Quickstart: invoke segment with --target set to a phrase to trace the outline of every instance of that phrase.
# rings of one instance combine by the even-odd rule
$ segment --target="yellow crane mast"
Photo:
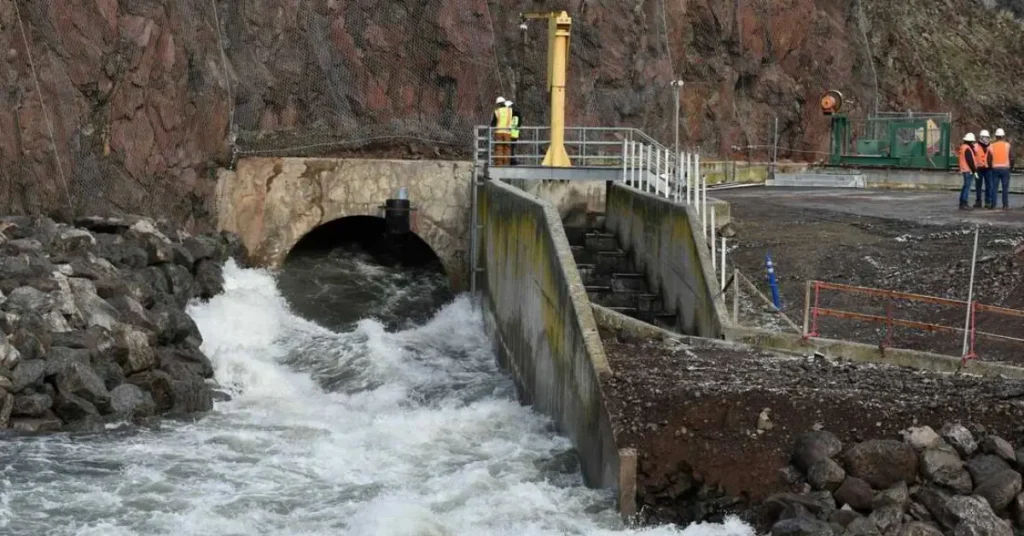
[[[550,98],[551,141],[541,166],[558,167],[571,167],[572,165],[564,145],[566,88],[567,71],[572,20],[567,11],[556,11],[552,12],[535,12],[521,13],[522,27],[525,31],[526,20],[535,19],[548,19],[548,29],[547,84]]]

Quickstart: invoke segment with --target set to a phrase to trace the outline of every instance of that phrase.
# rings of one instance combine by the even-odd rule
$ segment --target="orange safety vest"
[[[504,134],[510,133],[510,129],[513,115],[512,110],[507,107],[503,106],[495,109],[496,125],[496,132]]]
[[[975,146],[974,151],[975,164],[978,169],[988,169],[988,155],[990,147],[978,142]]]
[[[971,145],[965,143],[960,146],[959,152],[959,166],[960,172],[966,173],[972,171],[967,161],[966,156],[968,151],[972,151]]]
[[[991,145],[989,149],[992,155],[992,168],[1009,169],[1010,167],[1010,161],[1011,145],[1007,142],[1003,140],[998,140]]]

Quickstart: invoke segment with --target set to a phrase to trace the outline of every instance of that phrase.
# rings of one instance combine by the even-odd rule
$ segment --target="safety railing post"
[[[810,309],[810,305],[812,286],[812,280],[807,280],[805,290],[804,305],[803,328],[803,337],[807,338],[809,334]]]
[[[621,182],[625,182],[627,174],[627,151],[628,143],[625,137],[622,141],[621,155],[622,165],[622,171]]]
[[[637,163],[637,143],[631,139],[630,144],[630,187],[636,187]]]
[[[702,229],[705,237],[707,236],[708,214],[706,184],[706,180],[704,177],[700,177],[701,205]]]
[[[716,237],[715,221],[715,217],[714,213],[710,213],[710,239],[712,260],[712,264],[713,268],[717,270]],[[705,235],[705,239],[708,239],[707,235]]]
[[[686,205],[693,205],[693,188],[692,183],[693,179],[693,175],[691,171],[691,153],[685,153],[685,162],[686,198]]]
[[[741,287],[740,282],[740,274],[739,269],[734,269],[733,282],[733,308],[732,313],[733,323],[738,326],[739,324],[739,309],[740,291]],[[807,323],[806,312],[805,311],[804,333],[806,337]]]
[[[660,178],[661,154],[662,154],[661,150],[657,148],[652,146],[654,150],[654,191],[655,195],[660,195]]]
[[[727,239],[724,235],[721,238],[721,287],[723,293],[725,291],[726,281],[726,273],[727,243]]]

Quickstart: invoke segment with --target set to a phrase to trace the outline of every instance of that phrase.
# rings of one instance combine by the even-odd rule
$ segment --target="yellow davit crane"
[[[529,12],[520,14],[522,22],[520,28],[526,31],[526,21],[530,19],[548,19],[548,29],[547,85],[550,95],[551,140],[549,147],[541,166],[558,167],[568,167],[572,166],[564,145],[565,113],[565,91],[569,53],[569,48],[572,19],[566,11],[555,11],[553,12]]]

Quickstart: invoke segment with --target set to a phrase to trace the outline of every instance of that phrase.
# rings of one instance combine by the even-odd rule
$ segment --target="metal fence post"
[[[712,262],[713,268],[717,270],[716,240],[715,215],[713,211],[710,215],[710,238],[711,246]],[[707,235],[705,237],[707,240]]]
[[[812,281],[808,280],[806,283],[805,293],[803,327],[803,336],[806,338],[809,332],[810,308],[810,303],[812,287]]]
[[[621,181],[624,182],[626,181],[627,169],[627,151],[628,143],[625,137],[622,141],[621,157],[622,163],[622,172]]]
[[[654,151],[654,191],[655,195],[660,195],[660,180],[659,173],[660,175],[661,157],[661,150],[652,146],[652,148]]]
[[[739,325],[739,307],[740,289],[741,287],[739,278],[740,274],[739,269],[734,269],[733,288],[733,308],[732,315],[734,324]],[[806,332],[806,319],[804,331]]]
[[[727,239],[724,235],[721,238],[721,288],[723,293],[725,291],[726,281],[726,269],[727,247]]]

